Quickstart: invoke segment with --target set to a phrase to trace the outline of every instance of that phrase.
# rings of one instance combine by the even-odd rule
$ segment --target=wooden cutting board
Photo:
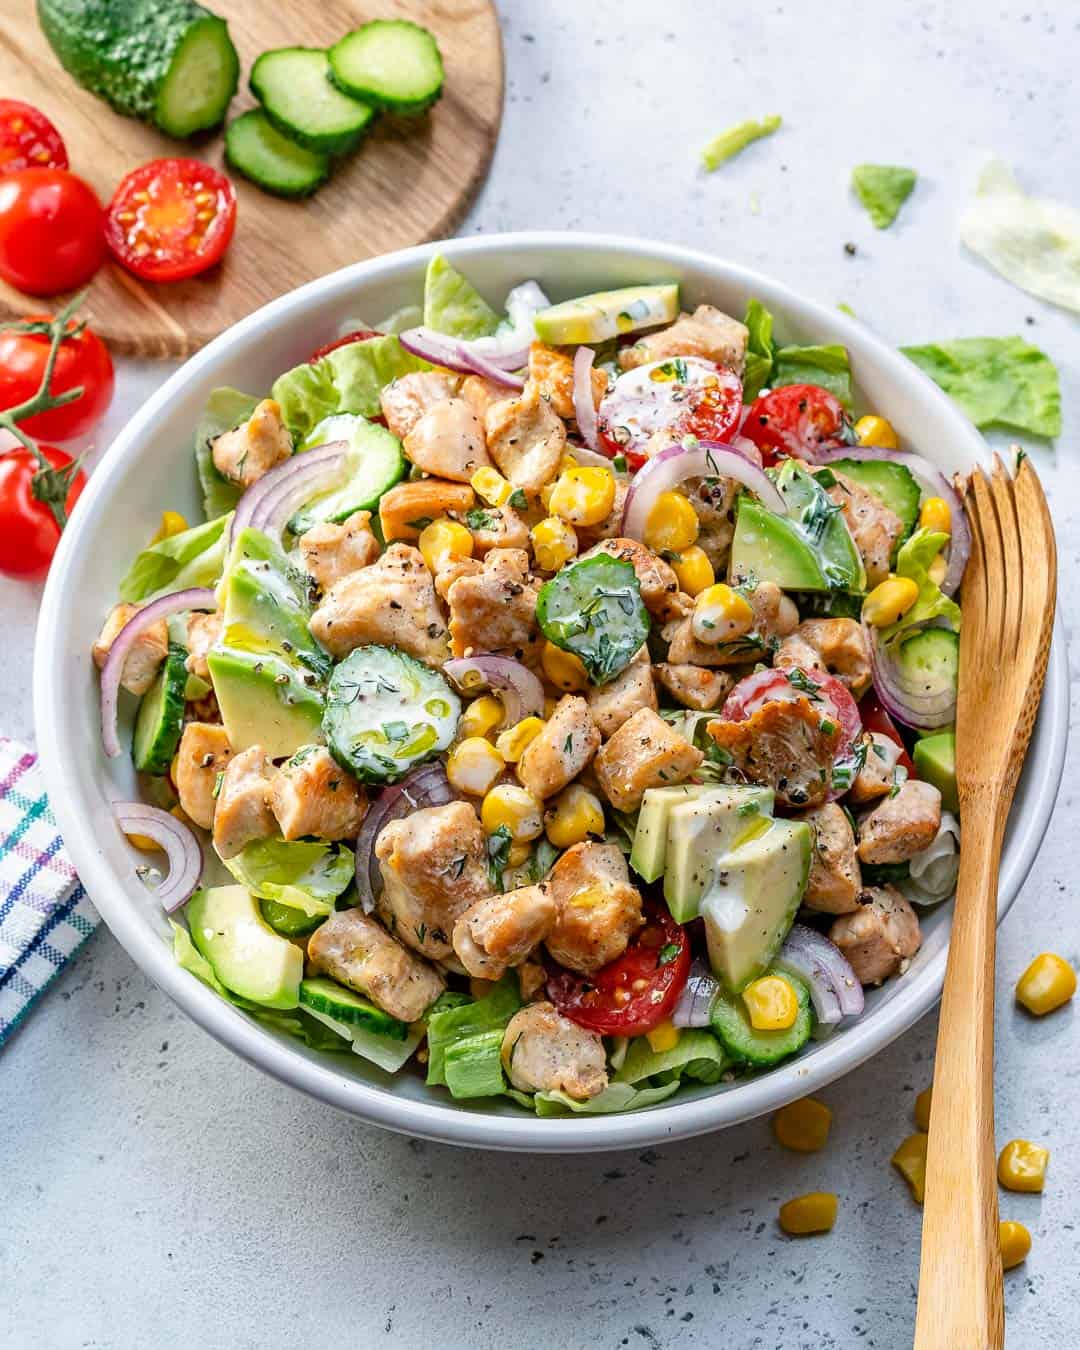
[[[95,276],[84,312],[115,352],[142,356],[183,358],[262,304],[311,279],[355,261],[449,234],[463,216],[490,163],[500,123],[503,92],[503,62],[498,20],[489,0],[319,0],[314,4],[269,0],[209,0],[209,7],[226,18],[241,61],[241,83],[230,117],[254,104],[246,83],[252,62],[263,50],[294,45],[325,47],[351,29],[374,17],[406,17],[435,33],[447,68],[444,93],[430,113],[412,123],[382,118],[361,147],[313,197],[297,204],[272,197],[237,175],[238,216],[236,232],[223,264],[201,277],[169,285],[145,285],[110,262]],[[67,145],[71,169],[87,180],[106,204],[123,174],[155,157],[193,155],[223,168],[223,143],[220,133],[199,142],[179,142],[114,111],[80,87],[62,68],[40,32],[31,0],[0,0],[0,94],[36,105],[53,120]],[[10,317],[43,308],[0,281],[0,317]]]

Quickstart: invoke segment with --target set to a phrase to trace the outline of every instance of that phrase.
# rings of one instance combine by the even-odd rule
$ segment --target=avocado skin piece
[[[915,742],[912,757],[918,776],[937,787],[941,793],[943,808],[954,813],[960,811],[956,778],[956,746],[955,731],[934,733]]]
[[[220,982],[232,992],[263,1006],[280,1009],[291,1009],[298,1006],[300,982],[303,974],[303,955],[299,947],[272,931],[261,916],[256,899],[244,886],[232,885],[198,890],[187,904],[187,918],[192,941],[211,966]]]

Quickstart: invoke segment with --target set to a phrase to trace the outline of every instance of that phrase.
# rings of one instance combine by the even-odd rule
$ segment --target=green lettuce
[[[955,631],[959,631],[961,620],[960,607],[951,598],[947,597],[929,577],[930,566],[949,539],[948,534],[921,528],[916,530],[899,549],[895,569],[896,575],[909,578],[919,586],[919,595],[913,607],[907,611],[901,620],[882,632],[885,640],[893,638],[912,625],[943,617]]]
[[[852,188],[877,230],[888,228],[895,220],[903,204],[913,191],[917,178],[915,171],[909,168],[898,166],[867,164],[859,164],[852,171]]]
[[[380,392],[387,385],[404,374],[429,368],[427,363],[413,356],[404,349],[395,335],[388,334],[348,344],[331,352],[319,361],[302,364],[279,376],[272,387],[272,397],[279,403],[285,423],[297,443],[306,439],[318,423],[334,413],[355,413],[371,418],[380,414]]]
[[[494,333],[499,321],[498,316],[484,300],[468,280],[441,255],[434,255],[428,265],[425,281],[423,320],[425,326],[452,337],[471,340]]]
[[[250,842],[240,853],[225,861],[225,865],[236,880],[260,899],[275,902],[313,918],[329,915],[333,911],[335,899],[351,885],[354,874],[354,855],[346,845],[324,842],[289,841],[271,838]]]
[[[212,391],[195,431],[194,450],[197,471],[204,500],[204,511],[207,518],[212,520],[233,510],[241,494],[241,488],[223,477],[213,464],[211,442],[218,436],[234,428],[251,416],[260,399],[229,387],[220,387]]]
[[[658,1078],[661,1084],[672,1081],[678,1082],[683,1077],[710,1084],[716,1083],[733,1062],[715,1036],[707,1030],[699,1029],[682,1030],[677,1046],[667,1051],[653,1051],[646,1037],[636,1037],[631,1040],[624,1062],[615,1076],[615,1082],[633,1085]]]
[[[1047,355],[1018,336],[991,338],[969,338],[900,348],[901,352],[917,365],[954,400],[979,428],[997,424],[1044,437],[1055,438],[1061,431],[1060,383],[1056,367]]]
[[[783,123],[779,115],[769,115],[760,120],[749,119],[722,132],[706,145],[702,152],[702,161],[707,171],[712,172],[757,140],[773,135]]]
[[[772,338],[773,315],[758,299],[751,299],[748,303],[744,322],[749,334],[743,379],[743,403],[751,403],[768,383],[772,372],[776,349]]]
[[[586,1101],[577,1100],[559,1090],[537,1092],[532,1098],[522,1093],[510,1093],[520,1104],[532,1107],[540,1118],[562,1115],[567,1112],[590,1115],[629,1112],[657,1104],[669,1097],[678,1089],[680,1083],[676,1080],[656,1087],[636,1088],[625,1082],[612,1082],[598,1095]]]
[[[807,383],[824,387],[850,409],[853,399],[849,353],[846,348],[839,344],[804,346],[789,346],[777,349],[770,385],[774,388],[786,385]]]
[[[506,1026],[521,1005],[516,979],[509,975],[480,1000],[446,1006],[449,1001],[441,998],[428,1018],[428,1085],[445,1085],[457,1099],[501,1094],[505,1089],[501,1060],[501,1045]]]
[[[151,544],[138,554],[132,566],[120,584],[119,596],[122,601],[134,603],[191,587],[207,587],[215,584],[222,574],[231,513]]]

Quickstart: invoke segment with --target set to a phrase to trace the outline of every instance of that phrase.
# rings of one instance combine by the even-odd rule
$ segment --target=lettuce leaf
[[[211,441],[225,432],[233,429],[249,417],[260,400],[256,397],[226,386],[212,391],[196,428],[194,440],[194,453],[196,466],[204,501],[204,512],[209,521],[232,511],[241,495],[241,487],[230,482],[219,473],[212,461]]]
[[[930,566],[949,539],[948,534],[919,527],[899,549],[895,569],[896,575],[913,579],[919,587],[919,595],[913,607],[905,613],[900,621],[883,631],[883,637],[886,641],[899,635],[912,625],[943,617],[955,631],[960,631],[961,611],[959,605],[944,594],[928,575]]]
[[[716,1083],[733,1062],[719,1041],[710,1031],[702,1029],[688,1029],[681,1032],[678,1044],[671,1050],[658,1052],[652,1050],[646,1037],[632,1038],[624,1063],[615,1076],[616,1082],[634,1085],[662,1074],[664,1081],[678,1081],[683,1077],[706,1083]]]
[[[499,322],[498,316],[484,300],[468,280],[441,255],[437,254],[431,258],[426,272],[423,317],[424,325],[446,335],[466,340],[470,340],[493,334]]]
[[[204,587],[214,585],[220,577],[224,566],[228,527],[232,517],[230,513],[161,540],[141,551],[120,584],[119,597],[122,601],[134,603],[190,587]]]
[[[336,898],[348,888],[354,877],[354,855],[347,846],[320,842],[290,841],[271,838],[250,842],[240,853],[225,861],[225,865],[236,880],[256,896],[300,911],[310,917],[326,916],[332,912]]]
[[[357,413],[369,418],[380,414],[380,391],[395,379],[413,371],[429,369],[428,364],[406,352],[395,335],[387,334],[342,346],[315,363],[304,363],[278,377],[272,388],[272,396],[280,405],[284,421],[297,443],[306,439],[323,418],[339,412]]]
[[[772,335],[774,321],[771,313],[758,299],[752,299],[748,302],[744,323],[748,330],[749,336],[743,376],[743,401],[745,405],[752,402],[769,382],[772,373],[776,350]]]
[[[877,230],[888,228],[895,220],[903,204],[914,189],[917,177],[912,169],[898,166],[867,164],[859,164],[852,171],[852,188]]]
[[[669,1097],[679,1088],[678,1079],[660,1086],[638,1089],[625,1082],[612,1082],[598,1095],[586,1101],[579,1101],[558,1090],[538,1092],[531,1098],[536,1115],[542,1118],[564,1114],[568,1111],[577,1114],[594,1114],[625,1113],[657,1104]],[[528,1100],[524,1093],[517,1098]]]
[[[702,152],[702,161],[706,170],[712,172],[757,140],[774,134],[782,124],[782,118],[777,115],[769,115],[760,120],[749,119],[729,128],[718,135],[705,146]]]
[[[777,349],[770,385],[774,388],[786,385],[806,383],[818,385],[825,388],[841,401],[847,409],[851,407],[853,397],[849,354],[846,348],[839,344],[789,346]]]
[[[516,978],[510,976],[503,979],[482,999],[448,1007],[441,999],[429,1016],[427,1033],[429,1054],[427,1085],[446,1085],[455,1098],[497,1095],[504,1091],[505,1085],[501,1063],[501,1042],[506,1026],[521,1005]]]
[[[1047,355],[1018,336],[991,338],[964,338],[946,342],[900,347],[900,351],[917,365],[949,395],[979,428],[997,424],[1051,439],[1061,432],[1060,384],[1056,367]]]

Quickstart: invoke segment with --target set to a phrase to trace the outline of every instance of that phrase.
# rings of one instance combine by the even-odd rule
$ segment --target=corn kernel
[[[441,518],[426,526],[420,533],[418,547],[429,570],[434,573],[442,566],[454,559],[471,557],[473,552],[473,537],[465,526],[445,518]]]
[[[545,723],[540,717],[531,716],[523,719],[513,726],[502,732],[496,739],[496,746],[499,752],[507,763],[515,763],[519,762],[526,748],[544,728]]]
[[[839,1204],[835,1193],[813,1192],[794,1198],[781,1206],[779,1213],[779,1223],[782,1230],[789,1235],[798,1236],[829,1232],[834,1225]]]
[[[476,736],[467,738],[455,746],[447,757],[446,770],[448,780],[455,789],[470,795],[482,797],[493,787],[505,769],[505,761],[497,749],[485,738]]]
[[[549,641],[544,646],[541,657],[541,665],[549,681],[558,688],[565,691],[576,692],[586,690],[589,686],[588,674],[580,659],[574,653],[565,651]]]
[[[675,1049],[680,1039],[680,1031],[673,1024],[670,1018],[662,1021],[649,1031],[645,1033],[647,1041],[654,1053],[663,1053]]]
[[[546,721],[551,719],[555,712],[559,701],[558,699],[545,695],[544,701],[543,716]]]
[[[458,734],[461,739],[486,736],[503,722],[505,713],[502,703],[497,697],[487,694],[472,701],[464,710],[458,723]]]
[[[514,490],[513,485],[495,469],[489,466],[478,468],[470,480],[470,485],[479,497],[489,505],[498,507],[506,504]]]
[[[916,1124],[920,1131],[928,1132],[930,1124],[930,1116],[932,1100],[932,1087],[928,1087],[916,1097],[914,1107],[914,1118]]]
[[[997,1173],[1000,1184],[1008,1190],[1022,1192],[1041,1192],[1044,1186],[1045,1176],[1050,1154],[1049,1150],[1022,1139],[1015,1139],[1006,1144],[999,1155]]]
[[[514,843],[528,842],[539,837],[543,830],[542,805],[524,788],[514,784],[504,783],[492,788],[485,796],[481,808],[481,822],[486,833],[490,835],[501,827],[506,827]]]
[[[999,1226],[999,1242],[1004,1270],[1008,1270],[1022,1263],[1030,1252],[1032,1243],[1031,1234],[1023,1224],[1015,1221],[1000,1221]]]
[[[573,525],[590,526],[600,524],[613,510],[615,495],[615,477],[607,468],[586,466],[569,468],[560,474],[546,506],[550,513]]]
[[[775,1136],[781,1145],[793,1151],[806,1153],[815,1152],[825,1147],[831,1125],[832,1112],[824,1103],[812,1098],[803,1098],[782,1108],[774,1115],[772,1123]]]
[[[647,547],[657,553],[667,550],[678,552],[694,545],[699,533],[699,520],[690,501],[683,494],[673,491],[666,491],[659,494],[648,516],[643,533],[643,541]]]
[[[891,1162],[900,1172],[908,1183],[913,1197],[917,1203],[922,1204],[924,1199],[926,1170],[928,1135],[922,1132],[916,1132],[903,1141],[892,1156]]]
[[[150,541],[152,545],[185,531],[189,528],[188,522],[181,513],[173,511],[164,511],[158,529]]]
[[[769,975],[753,981],[742,991],[742,999],[747,1009],[752,1027],[757,1030],[771,1031],[788,1029],[793,1025],[798,1014],[798,998],[790,982],[780,975]]]
[[[544,821],[547,837],[554,847],[564,849],[585,841],[591,835],[602,836],[605,830],[605,818],[600,798],[578,782],[564,789],[555,799],[545,813]]]
[[[1054,1010],[1070,1000],[1076,991],[1077,983],[1076,974],[1071,965],[1058,955],[1047,952],[1037,956],[1020,978],[1016,990],[1016,999],[1032,1014],[1041,1016]]]
[[[862,619],[877,628],[885,628],[898,621],[916,602],[919,592],[918,584],[912,578],[891,576],[875,587],[865,598],[862,609]]]
[[[573,527],[556,516],[549,516],[534,526],[530,532],[536,564],[544,571],[556,572],[577,555],[578,539]]]
[[[532,845],[528,842],[512,844],[508,854],[508,865],[513,868],[522,867],[532,855]]]
[[[714,584],[715,574],[711,561],[702,548],[695,545],[683,550],[671,564],[682,590],[693,597],[698,595]]]
[[[939,552],[932,561],[927,571],[928,578],[934,585],[941,586],[948,572],[948,563],[943,553]]]
[[[162,851],[162,845],[155,840],[143,835],[135,833],[127,833],[126,837],[129,843],[141,852],[157,852]]]
[[[725,583],[717,583],[700,592],[697,596],[691,622],[693,634],[701,642],[712,645],[744,635],[750,631],[754,623],[754,613],[748,601],[740,594]]]
[[[935,496],[926,499],[922,504],[920,510],[919,523],[921,527],[933,532],[951,533],[951,511],[948,502],[941,497]]]
[[[885,418],[874,415],[867,415],[857,420],[854,430],[859,444],[863,446],[896,449],[899,444],[898,437],[891,423]]]

